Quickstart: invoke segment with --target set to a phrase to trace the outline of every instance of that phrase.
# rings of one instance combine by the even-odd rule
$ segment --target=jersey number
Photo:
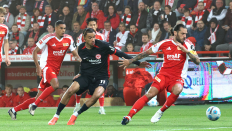
[[[101,80],[100,83],[101,84],[105,84],[105,80]]]

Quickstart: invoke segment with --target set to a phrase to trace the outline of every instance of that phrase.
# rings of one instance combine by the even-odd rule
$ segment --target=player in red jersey
[[[37,42],[35,50],[33,52],[33,57],[36,67],[36,71],[38,76],[42,77],[42,79],[38,87],[39,88],[37,96],[35,98],[31,98],[27,100],[23,103],[9,110],[8,112],[12,119],[16,119],[16,112],[22,110],[27,109],[29,105],[29,114],[34,115],[35,110],[37,107],[37,105],[47,97],[59,87],[59,84],[57,76],[59,72],[62,63],[65,55],[68,49],[70,49],[71,50],[74,57],[76,61],[81,61],[73,44],[73,40],[71,36],[64,34],[66,29],[66,25],[61,21],[60,20],[55,23],[55,33],[49,34],[45,36],[40,40]],[[39,66],[37,54],[42,49],[43,49],[43,51],[41,55],[40,64]]]
[[[5,15],[6,11],[5,8],[1,7],[0,8],[0,65],[2,61],[2,46],[4,42],[5,61],[6,65],[8,66],[12,63],[9,60],[8,53],[9,49],[8,36],[9,31],[7,26],[3,24],[5,20]]]
[[[104,41],[105,39],[104,35],[96,31],[97,29],[98,28],[97,25],[97,19],[95,18],[87,18],[86,20],[87,24],[87,28],[91,28],[95,30],[96,32],[96,36],[95,37],[96,39]],[[104,92],[101,97],[99,99],[100,108],[99,110],[99,114],[105,114],[104,105]],[[82,95],[76,95],[76,105],[73,112],[77,112],[80,108],[80,100]],[[79,46],[79,45],[84,42],[85,42],[83,35],[82,33],[78,38],[77,45],[77,51]]]
[[[162,50],[164,54],[164,59],[163,64],[158,74],[156,75],[150,88],[146,94],[136,101],[132,108],[127,116],[123,117],[121,124],[124,125],[128,124],[132,117],[143,108],[146,103],[160,92],[165,89],[171,93],[167,100],[161,109],[159,109],[151,119],[151,122],[155,123],[159,121],[164,111],[170,107],[177,99],[179,95],[182,91],[184,83],[184,79],[187,77],[188,63],[189,57],[195,64],[199,65],[200,61],[196,52],[195,51],[194,46],[190,41],[186,39],[187,29],[181,24],[174,26],[174,39],[167,39],[160,42],[154,45],[146,51],[129,60],[125,59],[120,62],[124,68],[128,67],[133,61],[136,61],[148,56],[151,54],[155,53],[160,50]]]

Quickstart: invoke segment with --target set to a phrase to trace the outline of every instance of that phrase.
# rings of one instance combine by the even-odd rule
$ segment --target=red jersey
[[[68,107],[74,107],[74,106],[76,102],[75,97],[76,96],[72,95],[67,105],[65,106]],[[56,103],[56,106],[57,108],[60,102],[61,98],[59,98]]]
[[[187,77],[188,63],[189,56],[184,52],[180,51],[182,50],[178,48],[176,43],[172,40],[174,39],[166,39],[156,44],[151,47],[153,52],[155,53],[159,51],[160,50],[162,50],[164,54],[164,59],[163,64],[159,72],[159,74],[166,75],[178,78],[182,78],[184,79]],[[194,46],[190,40],[186,39],[183,45],[185,48],[191,52],[197,53],[195,51],[195,50]]]
[[[105,39],[104,35],[98,32],[96,32],[96,34],[95,38],[99,40],[105,41]],[[78,38],[77,45],[78,47],[81,43],[85,42],[83,35],[82,33]]]
[[[55,106],[55,102],[52,96],[48,96],[48,97],[38,104],[38,107],[54,107]]]
[[[5,105],[5,107],[13,107],[13,101],[15,97],[15,94],[13,93],[12,92],[10,96],[6,96],[8,95],[6,93],[3,97],[3,101]]]
[[[65,55],[68,49],[69,49],[72,51],[76,50],[75,49],[73,45],[73,41],[74,42],[71,36],[66,34],[60,40],[56,37],[55,33],[53,33],[45,36],[39,41],[37,43],[38,48],[43,49],[40,60],[40,66],[42,70],[45,67],[50,67],[58,74]]]
[[[0,62],[2,62],[2,48],[3,50],[2,45],[4,44],[4,40],[7,39],[8,39],[8,35],[9,31],[7,26],[3,24],[0,24]]]
[[[5,104],[3,100],[3,96],[0,96],[0,107],[5,107]]]
[[[13,101],[13,105],[14,107],[22,103],[26,100],[30,98],[31,97],[27,94],[29,93],[24,92],[23,96],[18,96],[20,95],[15,96],[14,100]]]
[[[144,45],[144,43],[140,49],[140,52],[143,52],[149,49],[153,44],[150,42],[148,42],[148,43]]]
[[[36,47],[35,43],[34,46],[30,47],[28,46],[25,50],[24,48],[23,54],[32,54],[33,51]],[[38,52],[38,54],[39,54],[39,53]]]

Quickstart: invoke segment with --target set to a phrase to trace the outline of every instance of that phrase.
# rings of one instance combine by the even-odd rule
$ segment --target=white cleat
[[[76,105],[73,111],[73,113],[79,111],[80,107],[80,103],[76,103]]]
[[[104,107],[100,107],[99,112],[99,114],[101,114],[105,115],[106,114],[105,111]]]
[[[29,107],[29,113],[33,116],[34,116],[35,110],[35,106],[34,108],[35,105],[30,104]]]
[[[152,124],[153,123],[157,123],[160,119],[162,117],[163,113],[162,111],[158,110],[155,114],[151,119]]]

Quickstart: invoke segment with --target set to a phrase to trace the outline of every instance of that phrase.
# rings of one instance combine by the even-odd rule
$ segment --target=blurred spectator
[[[9,7],[9,12],[14,15],[15,18],[19,13],[19,10],[21,6],[21,0],[11,0]]]
[[[42,19],[41,24],[42,28],[43,26],[42,31],[46,31],[47,26],[51,24],[54,28],[55,24],[56,20],[57,22],[57,16],[53,11],[50,5],[46,5],[45,10],[45,14]]]
[[[216,8],[216,4],[217,0],[212,0],[211,7],[210,6],[211,10],[212,10]],[[225,2],[226,4],[225,0],[223,0],[223,7],[225,7]]]
[[[161,3],[164,1],[162,0],[138,0],[140,1],[138,2],[143,1],[145,5],[145,8],[149,9],[153,8],[154,3],[157,1],[160,3],[161,6]]]
[[[77,10],[77,8],[75,7],[82,6],[83,6],[84,10],[87,12],[91,11],[91,5],[93,1],[91,0],[76,0],[76,3],[74,8],[74,12],[78,11]],[[97,0],[95,1],[99,4],[101,2],[97,2]]]
[[[9,41],[9,50],[8,54],[11,55],[21,54],[22,52],[21,53],[21,48],[19,48],[19,46],[17,44],[17,40],[13,39]]]
[[[52,0],[50,4],[52,8],[55,13],[58,13],[59,8],[61,1],[62,0]]]
[[[158,23],[155,23],[152,30],[148,32],[149,38],[152,43],[153,44],[154,44],[158,43],[162,34],[162,32],[160,28]]]
[[[26,47],[23,51],[23,54],[32,54],[32,53],[36,46],[34,39],[35,38],[29,37],[27,41],[27,49]],[[39,52],[38,54],[40,54]]]
[[[59,9],[58,12],[59,17],[62,13],[63,8],[66,6],[68,6],[70,10],[70,13],[73,14],[74,12],[74,7],[76,3],[75,0],[61,0],[60,3]]]
[[[111,22],[107,20],[107,21],[104,22],[104,29],[99,33],[102,33],[105,37],[105,41],[110,43],[112,46],[114,42],[115,41],[117,32],[112,28],[111,23]]]
[[[111,25],[111,26],[115,31],[118,27],[120,22],[120,18],[118,14],[116,13],[115,12],[114,6],[110,5],[107,7],[109,7],[108,10],[109,11],[105,14],[104,21],[110,21]]]
[[[204,45],[205,43],[204,47],[205,46],[204,50],[207,51],[216,51],[216,47],[220,44],[224,44],[225,32],[222,28],[218,23],[217,19],[216,18],[212,18],[210,22],[210,28],[206,31]],[[211,55],[206,55],[209,56],[215,57],[217,55],[213,54]]]
[[[198,5],[201,1],[202,2],[205,10],[210,10],[210,7],[213,0],[197,0],[197,3],[194,8],[192,12],[190,13],[195,13],[195,11],[198,11]]]
[[[113,6],[116,13],[120,16],[122,14],[123,8],[123,1],[121,0],[101,0],[99,5],[99,9],[103,11],[105,15],[106,14],[108,13],[109,6],[113,5],[111,6]]]
[[[183,25],[185,25],[187,29],[191,28],[192,27],[194,22],[192,18],[192,16],[190,16],[190,10],[186,8],[185,10],[184,8],[184,17],[183,15],[181,20],[183,21]]]
[[[229,51],[227,50],[231,51],[232,49],[232,24],[227,31],[226,35],[225,36],[225,43],[223,44],[218,45],[216,48],[217,51]]]
[[[186,8],[190,10],[193,10],[195,5],[197,4],[197,0],[179,0],[177,4],[177,10],[174,12],[176,12],[176,16],[179,17],[185,15],[183,14],[184,12],[185,7]]]
[[[146,33],[147,32],[146,25],[147,24],[146,21],[148,16],[148,12],[145,10],[145,6],[143,2],[140,2],[138,8],[139,9],[137,14],[133,14],[132,21],[133,24],[137,27],[139,31]]]
[[[87,13],[86,18],[86,19],[90,17],[93,18],[97,18],[98,19],[97,22],[97,26],[99,30],[102,30],[104,27],[104,19],[101,18],[104,18],[104,14],[103,11],[99,10],[99,6],[98,3],[94,2],[92,4],[92,12],[91,13],[89,12]],[[82,23],[85,24],[81,26],[84,26],[85,29],[87,25],[87,23],[85,22]]]
[[[4,7],[2,6],[8,4],[8,1],[6,0],[0,0],[0,7]]]
[[[3,98],[4,94],[2,93],[2,89],[0,87],[0,107],[5,107],[5,102],[4,104]]]
[[[17,94],[19,95],[15,96],[15,98],[13,100],[13,105],[14,107],[22,103],[26,100],[30,98],[31,97],[27,94],[29,93],[24,92],[24,90],[22,86],[19,86],[17,89]]]
[[[228,9],[230,5],[231,0],[225,0],[225,7]]]
[[[119,31],[116,36],[116,40],[114,42],[114,46],[118,46],[122,47],[121,50],[121,51],[125,52],[126,49],[125,46],[128,35],[128,33],[131,31],[125,31],[126,27],[124,23],[121,22],[119,25],[119,29],[120,33]]]
[[[132,43],[128,43],[126,46],[126,52],[134,52],[134,45]]]
[[[197,9],[197,11],[193,17],[195,21],[193,25],[193,27],[196,27],[197,26],[197,22],[200,20],[202,20],[207,26],[207,20],[209,13],[209,11],[203,7],[206,7],[204,6],[204,2],[198,2]]]
[[[35,8],[39,8],[39,9],[43,14],[47,13],[45,11],[46,6],[50,4],[46,1],[48,0],[35,0],[34,7]]]
[[[224,26],[222,26],[222,28],[227,30],[231,27],[232,23],[232,0],[229,5],[230,5],[228,11],[227,9],[227,13],[225,19]]]
[[[14,16],[9,12],[9,8],[8,5],[5,5],[3,6],[6,10],[5,20],[3,24],[5,24],[10,30],[11,28],[14,23]]]
[[[171,23],[171,27],[174,27],[177,20],[176,13],[171,11],[171,6],[170,5],[166,5],[164,10],[165,14],[164,17],[164,21],[169,21],[167,22]]]
[[[18,28],[18,30],[24,34],[26,36],[28,28],[29,30],[30,24],[30,16],[26,13],[26,9],[25,6],[21,6],[19,11],[20,11],[19,15],[16,16],[15,20],[15,24],[17,24]]]
[[[179,0],[163,0],[161,7],[162,10],[164,10],[166,5],[169,5],[171,7],[171,11],[173,11],[177,8],[177,4]]]
[[[149,40],[149,38],[148,34],[143,34],[142,37],[142,42],[143,44],[141,48],[140,47],[140,52],[143,52],[147,50],[153,45]]]
[[[18,31],[18,29],[17,24],[13,24],[11,30],[13,31],[9,33],[9,39],[13,39],[17,40],[17,42],[20,48],[21,47],[23,46],[24,38],[24,34],[23,33]]]
[[[107,94],[106,92],[105,97],[117,97],[117,92],[114,87],[113,85],[109,85],[106,90],[107,90]]]
[[[38,9],[40,8],[37,8],[33,9],[33,14],[31,18],[31,28],[28,30],[31,31],[33,30],[32,26],[33,28],[33,23],[38,23],[40,25],[42,21],[42,12]],[[42,26],[39,27],[42,28]]]
[[[191,30],[191,36],[195,38],[197,42],[197,44],[195,46],[195,50],[198,51],[202,51],[202,50],[204,46],[205,35],[207,30],[207,26],[204,24],[203,20],[199,20],[197,23],[197,29],[195,30]]]
[[[163,28],[165,29],[162,30],[162,34],[159,41],[161,41],[169,38],[169,36],[171,36],[170,32],[171,26],[172,25],[168,22],[166,20],[163,24]]]
[[[79,21],[78,23],[77,21],[73,23],[73,32],[72,30],[69,34],[69,36],[70,34],[75,42],[77,37],[78,38],[82,32],[83,30],[80,29],[80,26]]]
[[[73,16],[70,12],[70,10],[68,6],[65,6],[63,9],[62,13],[59,17],[59,20],[62,20],[66,25],[66,32],[67,32],[71,31],[72,21]]]
[[[147,26],[149,29],[153,27],[154,23],[158,23],[160,26],[161,28],[162,26],[162,20],[164,20],[164,16],[165,12],[162,10],[161,9],[161,5],[159,1],[156,1],[154,4],[154,8],[149,10],[149,12],[147,20]]]
[[[33,15],[33,11],[35,2],[35,0],[21,0],[21,5],[26,7],[27,12],[31,17]]]
[[[223,7],[223,1],[221,0],[217,0],[216,3],[216,8],[215,8],[212,10],[211,11],[207,19],[208,23],[212,18],[216,18],[219,22],[220,26],[221,25],[224,23],[224,19],[226,15],[227,11],[227,8],[226,10],[224,5]]]
[[[131,7],[131,12],[133,12],[132,16],[133,15],[138,13],[138,1],[140,0],[128,0],[128,4],[127,5]]]
[[[13,101],[15,97],[15,95],[16,94],[12,93],[13,87],[12,85],[8,84],[5,86],[5,90],[6,94],[3,96],[3,100],[5,107],[13,107]]]
[[[70,86],[64,85],[62,88],[62,93],[58,96],[60,96],[56,103],[56,107],[58,107],[59,103],[60,103],[61,99],[63,96],[63,95],[69,87]],[[75,95],[72,95],[70,98],[70,99],[67,105],[65,106],[68,107],[74,107],[76,99],[75,101]]]
[[[40,30],[39,25],[38,23],[33,23],[33,28],[32,26],[33,30],[28,32],[24,40],[24,44],[25,46],[29,37],[34,38],[35,43],[40,39],[38,39],[42,34],[43,32]]]
[[[141,41],[142,37],[141,39],[142,34],[141,31],[138,30],[135,25],[130,25],[130,34],[129,32],[128,37],[126,41],[126,44],[131,43],[132,43],[134,47],[134,51],[137,52],[139,52],[142,45],[142,39]]]
[[[87,16],[87,12],[85,11],[83,6],[79,5],[77,8],[77,12],[74,13],[72,21],[72,25],[75,23],[73,22],[78,22],[80,26],[80,27],[82,30],[86,28],[85,27],[84,25],[86,25],[82,23],[86,23],[85,20],[87,19],[86,14]],[[72,28],[73,30],[73,27]]]
[[[38,104],[38,107],[55,107],[56,105],[56,104],[52,96],[50,94],[49,96]]]
[[[47,31],[42,34],[39,38],[39,40],[43,38],[45,35],[49,34],[54,33],[54,27],[52,25],[48,25],[47,30]]]
[[[131,10],[130,6],[126,6],[124,11],[124,15],[122,16],[121,21],[122,22],[125,24],[127,30],[128,29],[130,28],[131,20],[132,17]]]

